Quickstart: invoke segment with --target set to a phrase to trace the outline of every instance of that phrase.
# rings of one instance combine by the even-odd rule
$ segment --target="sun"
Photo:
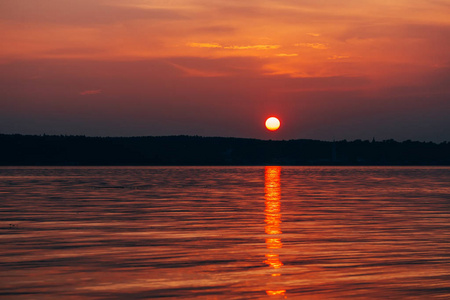
[[[271,131],[275,131],[279,129],[280,125],[280,122],[278,118],[274,117],[270,117],[266,120],[265,124],[266,128]]]

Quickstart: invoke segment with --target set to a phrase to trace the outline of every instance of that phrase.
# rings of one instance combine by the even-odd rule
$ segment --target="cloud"
[[[327,58],[330,60],[334,60],[345,59],[350,58],[350,56],[344,55],[334,55]]]
[[[450,25],[444,23],[438,24],[434,24],[431,22],[428,24],[421,22],[414,23],[414,22],[397,23],[393,22],[387,23],[376,23],[362,22],[357,26],[349,27],[346,31],[342,32],[337,38],[346,41],[353,39],[366,40],[383,38],[400,39],[417,39],[436,42],[443,42],[447,41],[450,34]]]
[[[169,64],[182,71],[183,71],[186,76],[193,77],[218,77],[225,76],[228,74],[223,73],[223,72],[199,70],[200,69],[191,68],[174,63]]]
[[[98,90],[86,90],[79,93],[79,94],[83,96],[90,95],[94,95],[102,93],[102,90],[100,89],[96,89]]]
[[[33,23],[49,23],[79,25],[84,26],[98,24],[118,23],[133,20],[173,20],[186,19],[179,9],[155,8],[127,7],[111,4],[107,4],[103,1],[79,0],[67,0],[63,1],[57,0],[42,0],[36,1],[18,0],[7,1],[0,13],[0,20]]]
[[[315,49],[323,50],[328,49],[328,46],[326,44],[318,43],[298,43],[294,45],[296,46],[307,47]]]
[[[234,45],[232,46],[227,46],[223,47],[224,49],[241,50],[253,49],[260,50],[266,50],[277,49],[281,47],[280,45],[256,45],[240,46]]]
[[[318,37],[321,35],[317,33],[307,33],[307,35],[314,37]]]
[[[218,48],[230,50],[247,50],[251,49],[262,50],[268,50],[277,49],[281,47],[280,45],[270,45],[272,44],[264,45],[244,45],[246,46],[239,45],[235,45],[225,46],[215,43],[198,43],[192,42],[194,43],[190,43],[186,44],[190,47],[199,48]]]
[[[196,32],[201,32],[208,33],[216,35],[219,33],[221,34],[234,33],[236,32],[236,28],[235,27],[227,26],[218,25],[214,26],[211,26],[195,28]]]
[[[215,43],[189,43],[187,44],[189,47],[200,48],[223,48],[223,46],[219,44]]]
[[[295,53],[290,54],[282,53],[278,54],[276,54],[276,56],[281,57],[295,57],[299,55]]]

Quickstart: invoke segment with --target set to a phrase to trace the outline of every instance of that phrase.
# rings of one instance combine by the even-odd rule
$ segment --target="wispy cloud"
[[[247,50],[251,49],[260,50],[268,50],[277,49],[281,47],[280,45],[265,44],[263,45],[235,45],[225,46],[215,43],[198,43],[192,42],[194,43],[190,43],[186,44],[190,47],[199,48],[219,48],[229,50]]]
[[[234,33],[236,32],[236,28],[231,26],[215,25],[217,26],[212,25],[214,26],[207,26],[195,28],[196,32],[201,32],[210,33],[216,35],[219,33],[222,34],[229,34]]]
[[[80,95],[84,96],[89,95],[93,95],[102,93],[102,90],[101,89],[98,89],[94,90],[86,90],[79,93]]]
[[[295,53],[290,54],[282,53],[278,54],[276,54],[276,56],[281,57],[295,57],[299,55]]]
[[[223,47],[224,49],[239,50],[246,50],[251,49],[262,50],[266,50],[277,49],[281,47],[280,45],[256,45],[240,46],[235,45],[231,46],[227,46]]]
[[[136,20],[150,20],[154,21],[173,20],[185,20],[186,17],[179,8],[146,8],[130,5],[121,5],[116,1],[108,1],[115,3],[106,3],[107,1],[75,0],[68,0],[64,1],[54,0],[42,0],[38,1],[13,1],[0,11],[0,20],[19,21],[27,20],[30,23],[48,23],[69,25],[82,26],[91,26],[97,24],[111,24]]]
[[[215,43],[189,43],[187,44],[189,47],[200,48],[223,48],[223,46],[219,44]]]
[[[323,50],[328,49],[328,46],[326,44],[318,43],[298,43],[294,45],[296,46],[305,47],[307,47],[315,49]]]
[[[350,56],[344,55],[334,55],[327,58],[330,60],[334,60],[345,59],[350,58]]]
[[[174,63],[169,64],[180,70],[187,76],[192,77],[218,77],[225,76],[226,74],[222,72],[210,71],[201,70],[193,68],[191,68]]]
[[[314,37],[318,37],[321,35],[317,33],[307,33],[307,35]]]

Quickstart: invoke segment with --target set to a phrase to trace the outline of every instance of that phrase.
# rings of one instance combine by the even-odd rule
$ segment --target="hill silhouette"
[[[446,142],[440,143],[408,141],[400,142],[389,140],[380,141],[344,140],[335,142],[303,139],[281,141],[235,138],[187,136],[133,137],[96,137],[74,136],[0,134],[0,165],[84,165],[88,166],[97,165],[224,165],[450,165],[450,143]]]

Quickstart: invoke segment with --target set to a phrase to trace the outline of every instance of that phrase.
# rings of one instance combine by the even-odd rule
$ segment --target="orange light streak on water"
[[[277,166],[267,166],[265,169],[265,222],[266,224],[264,232],[270,236],[266,238],[266,245],[268,252],[266,253],[264,262],[277,272],[270,275],[273,277],[278,277],[282,275],[278,271],[283,265],[279,258],[279,254],[275,251],[283,246],[280,236],[274,237],[274,235],[280,235],[282,232],[280,227],[281,221],[280,205],[281,195],[281,188],[280,181],[281,167]],[[266,290],[267,295],[273,296],[278,295],[285,295],[286,290]]]
[[[278,295],[285,295],[285,292],[287,291],[283,290],[278,290],[276,291],[266,291],[267,295],[273,296]]]

